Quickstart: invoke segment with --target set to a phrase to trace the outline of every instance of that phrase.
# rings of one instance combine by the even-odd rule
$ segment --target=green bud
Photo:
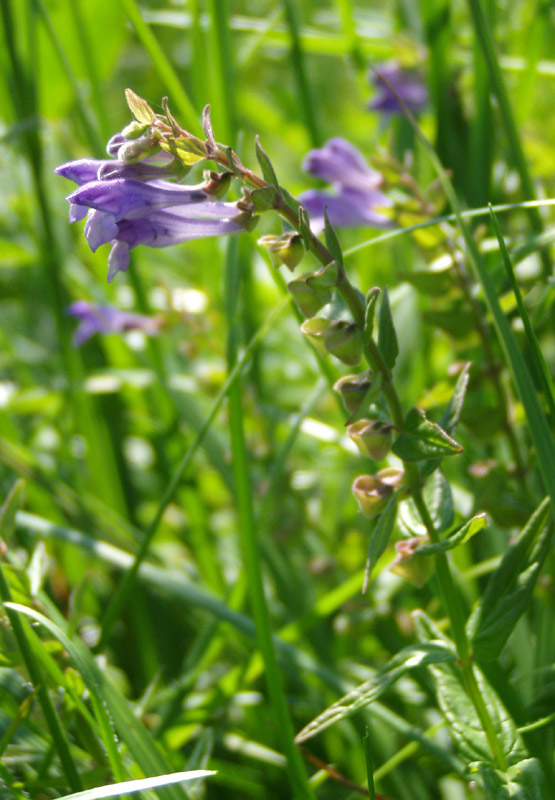
[[[309,339],[322,355],[328,355],[324,346],[324,337],[328,328],[331,323],[330,320],[322,318],[312,318],[306,320],[301,326],[301,332],[309,338]]]
[[[369,456],[373,459],[378,461],[383,459],[389,451],[392,439],[392,425],[378,420],[371,421],[367,419],[361,419],[348,426],[347,432],[362,454]]]
[[[389,498],[393,492],[393,487],[379,480],[377,476],[361,475],[356,478],[352,486],[352,490],[358,502],[361,511],[366,517],[370,519],[378,515],[386,506]]]
[[[154,154],[159,151],[159,141],[157,136],[152,135],[150,136],[144,136],[128,142],[120,147],[118,151],[118,158],[122,160],[126,163],[133,163]]]
[[[305,317],[312,317],[325,305],[331,300],[331,292],[327,291],[323,291],[318,293],[307,283],[306,279],[301,276],[288,284],[288,288],[292,295],[298,308]]]
[[[403,540],[396,543],[395,548],[398,554],[396,559],[390,567],[390,571],[404,578],[417,587],[420,588],[426,583],[433,573],[434,567],[434,562],[432,558],[428,557],[412,558],[417,549],[428,541],[426,537],[418,536],[407,540]]]
[[[372,386],[372,375],[371,370],[357,375],[350,375],[342,377],[335,383],[333,388],[341,395],[346,410],[350,415],[357,412],[364,398]]]
[[[150,123],[141,123],[134,120],[130,123],[121,132],[125,139],[134,140],[144,135],[149,131],[151,127]]]
[[[203,191],[209,195],[218,199],[224,197],[228,191],[233,177],[233,173],[226,171],[219,173],[215,171],[205,171],[204,174],[205,183],[202,187]]]
[[[275,259],[286,265],[291,272],[300,262],[304,256],[305,250],[302,238],[297,232],[288,232],[279,236],[275,235],[267,235],[260,238],[257,242],[266,248]]]
[[[362,337],[360,329],[356,324],[347,322],[342,320],[334,320],[330,325],[324,338],[324,343],[327,350],[344,363],[351,365],[357,365],[360,361],[362,353]]]

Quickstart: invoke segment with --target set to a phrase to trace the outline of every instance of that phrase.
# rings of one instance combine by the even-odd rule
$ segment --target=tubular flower
[[[376,209],[392,206],[391,200],[379,189],[384,181],[380,173],[371,169],[360,152],[353,145],[341,138],[332,138],[321,148],[310,151],[304,160],[303,169],[313,175],[331,183],[335,190],[335,195],[318,190],[308,190],[300,195],[299,200],[309,213],[313,230],[317,233],[324,228],[324,209],[326,209],[330,222],[337,227],[390,227],[391,221]]]
[[[111,242],[112,246],[108,261],[108,282],[112,281],[117,272],[126,270],[129,265],[129,251],[140,244],[152,247],[164,247],[194,239],[240,232],[246,227],[233,219],[241,213],[235,204],[215,201],[204,189],[204,185],[189,186],[161,179],[173,176],[179,167],[171,155],[162,151],[130,163],[122,157],[129,143],[122,134],[117,134],[108,142],[108,154],[117,157],[104,160],[82,159],[61,165],[54,171],[78,184],[78,188],[67,197],[70,206],[69,219],[73,222],[87,217],[84,232],[90,247],[94,252],[100,245]]]
[[[73,339],[74,346],[79,346],[97,333],[118,333],[131,330],[139,330],[150,335],[158,333],[161,322],[160,318],[147,316],[142,314],[126,312],[114,307],[95,304],[82,300],[74,303],[66,308],[66,313],[80,320]]]
[[[398,96],[412,113],[417,113],[424,109],[428,103],[428,93],[421,76],[416,70],[404,68],[396,62],[388,62],[378,66],[369,73],[370,80],[376,89],[374,98],[369,105],[369,109],[386,113],[403,113],[403,109],[399,102]]]

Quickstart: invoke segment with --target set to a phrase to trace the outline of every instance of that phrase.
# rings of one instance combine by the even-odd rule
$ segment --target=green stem
[[[477,714],[489,744],[492,753],[500,769],[507,770],[507,764],[502,746],[500,742],[492,720],[479,688],[471,659],[472,655],[466,631],[464,615],[460,600],[460,595],[454,583],[445,552],[435,555],[436,563],[436,573],[443,603],[450,621],[451,631],[455,644],[462,674],[463,684]],[[422,496],[422,492],[420,488],[413,490],[413,499],[426,529],[431,542],[438,543],[440,539]]]

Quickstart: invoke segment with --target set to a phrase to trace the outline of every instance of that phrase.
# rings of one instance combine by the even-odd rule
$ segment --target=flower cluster
[[[78,188],[67,197],[70,207],[69,218],[71,223],[86,217],[85,235],[93,252],[101,245],[110,242],[112,246],[108,261],[108,282],[112,281],[115,275],[129,267],[129,251],[140,244],[158,248],[195,239],[239,232],[245,229],[239,208],[233,203],[219,202],[210,194],[211,182],[194,186],[176,183],[163,179],[175,177],[181,166],[173,155],[158,148],[153,154],[148,137],[140,137],[131,142],[120,132],[108,142],[107,151],[111,158],[106,160],[84,159],[69,162],[58,167],[55,172],[78,184]]]
[[[369,167],[361,153],[349,142],[341,138],[332,138],[322,148],[312,150],[308,153],[303,163],[303,169],[316,177],[331,183],[335,190],[335,195],[318,190],[307,190],[299,196],[299,200],[310,216],[312,230],[318,234],[324,227],[324,209],[332,225],[339,227],[389,227],[391,223],[387,216],[379,211],[391,206],[392,202],[380,189],[383,183],[383,176]]]

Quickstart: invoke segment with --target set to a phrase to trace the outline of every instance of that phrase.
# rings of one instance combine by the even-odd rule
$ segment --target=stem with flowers
[[[249,187],[270,193],[272,198],[271,206],[303,239],[308,248],[324,267],[334,262],[337,266],[336,288],[352,316],[354,324],[364,337],[366,310],[360,294],[350,281],[344,266],[339,244],[328,221],[326,231],[334,252],[317,237],[306,223],[302,208],[280,188],[268,158],[257,141],[257,151],[260,162],[270,180],[260,177],[244,166],[230,148],[225,149],[214,140],[207,106],[204,115],[204,128],[207,138],[204,143],[180,129],[176,132],[175,123],[172,117],[172,132],[185,137],[193,146],[206,149],[207,157],[235,175]],[[472,654],[466,631],[461,601],[444,552],[435,554],[435,568],[441,596],[450,624],[465,688],[481,723],[494,758],[499,768],[505,770],[508,765],[492,719],[480,691],[472,663]],[[374,336],[365,336],[363,354],[370,370],[381,377],[381,390],[386,400],[394,427],[400,434],[405,428],[405,416],[393,380],[392,372],[386,364]],[[403,459],[406,493],[412,497],[425,528],[430,544],[437,544],[441,541],[423,497],[423,480],[415,463]],[[245,212],[249,208],[247,192],[244,204]]]

